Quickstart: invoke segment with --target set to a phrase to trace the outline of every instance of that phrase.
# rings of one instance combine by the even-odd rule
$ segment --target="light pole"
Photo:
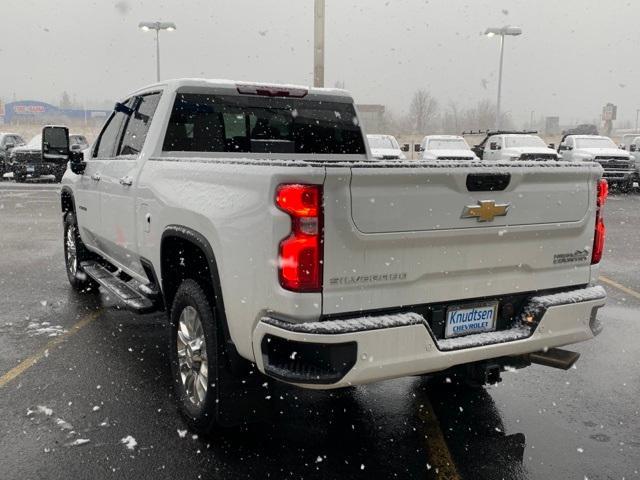
[[[638,132],[640,115],[640,109],[637,109],[636,112],[636,124],[635,128],[636,132]]]
[[[155,22],[140,22],[138,27],[142,30],[146,32],[146,31],[155,30],[156,34],[156,49],[157,71],[157,81],[160,82],[160,54],[159,33],[161,30],[172,31],[176,30],[176,25],[172,22],[161,22],[157,21]]]
[[[503,69],[505,36],[518,36],[522,34],[522,30],[520,27],[508,26],[500,28],[494,28],[496,27],[488,28],[485,32],[485,36],[492,37],[498,35],[500,36],[500,55],[499,76],[497,100],[496,129],[500,129],[501,117],[501,104],[502,82]]]
[[[325,67],[325,0],[315,0],[314,17],[314,87],[324,87]]]
[[[534,119],[535,111],[531,111],[530,118],[530,129],[533,130]]]

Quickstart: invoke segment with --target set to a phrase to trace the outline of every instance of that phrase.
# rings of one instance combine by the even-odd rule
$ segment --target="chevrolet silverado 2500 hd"
[[[72,287],[82,291],[105,287],[135,312],[167,310],[171,327],[171,362],[179,407],[191,429],[206,431],[226,421],[225,414],[239,402],[234,395],[247,384],[241,379],[270,377],[306,388],[333,389],[405,376],[452,372],[483,383],[497,381],[501,370],[537,363],[568,368],[578,356],[559,347],[592,339],[601,330],[596,315],[605,302],[605,290],[595,285],[604,243],[603,211],[607,190],[597,163],[529,162],[447,162],[375,160],[371,157],[351,96],[344,91],[202,80],[174,80],[140,89],[118,103],[87,156],[70,150],[65,127],[46,127],[43,133],[43,157],[70,157],[61,192],[67,274]]]

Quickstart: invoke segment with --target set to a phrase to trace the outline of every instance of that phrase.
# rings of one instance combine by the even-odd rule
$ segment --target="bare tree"
[[[447,109],[444,113],[443,111],[442,120],[442,129],[443,133],[452,134],[458,134],[462,131],[461,126],[461,115],[462,113],[458,105],[455,101],[449,101]]]
[[[69,109],[73,108],[73,105],[70,98],[68,92],[64,91],[61,96],[60,105],[59,105],[61,109]]]
[[[427,129],[433,122],[438,112],[438,102],[426,89],[420,89],[414,93],[409,112],[409,118],[412,133],[422,134],[427,133]]]
[[[482,100],[477,103],[475,107],[467,109],[461,114],[461,125],[464,130],[486,130],[493,129],[495,125],[496,110],[496,105],[492,102],[488,100]],[[501,115],[501,124],[503,128],[508,130],[513,128],[513,122],[509,114],[503,112]]]

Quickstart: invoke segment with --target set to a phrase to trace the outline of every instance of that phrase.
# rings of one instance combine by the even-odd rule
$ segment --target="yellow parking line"
[[[0,377],[0,388],[4,387],[8,383],[19,376],[43,358],[49,350],[63,342],[67,338],[73,335],[99,317],[102,313],[102,308],[88,315],[75,324],[69,331],[59,336],[54,338],[50,341],[40,350],[27,358],[15,367]]]
[[[607,277],[601,276],[600,281],[619,290],[640,300],[640,292],[636,291],[618,283],[612,280]]]
[[[426,440],[429,458],[432,470],[437,470],[437,478],[445,480],[458,480],[461,478],[457,470],[439,425],[439,423],[432,406],[427,399],[423,407],[419,412],[419,418],[424,421]]]

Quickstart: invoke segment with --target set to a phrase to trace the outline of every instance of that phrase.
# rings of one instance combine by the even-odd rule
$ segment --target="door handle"
[[[91,179],[95,181],[100,181],[101,179],[101,175],[98,173],[96,173],[91,175]]]
[[[123,186],[131,186],[133,183],[133,178],[129,176],[126,176],[119,179],[119,183]]]

